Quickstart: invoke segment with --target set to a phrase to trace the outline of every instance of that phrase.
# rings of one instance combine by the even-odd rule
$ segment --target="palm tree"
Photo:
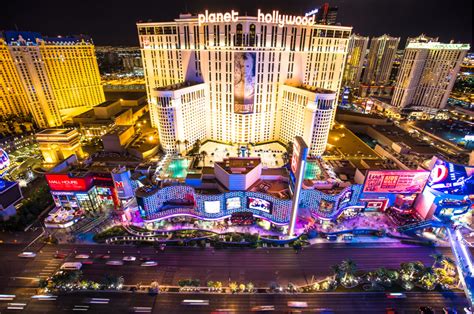
[[[186,151],[187,149],[188,144],[189,146],[189,142],[186,138],[183,142],[185,149]]]
[[[347,280],[349,278],[347,277],[353,276],[357,269],[357,264],[351,259],[346,259],[342,261],[341,265],[342,271],[343,269],[344,275],[343,280]]]
[[[333,276],[334,280],[339,280],[341,276],[342,272],[342,269],[340,265],[339,264],[335,264],[331,266],[331,270],[333,271]]]
[[[203,168],[205,164],[205,157],[209,154],[205,151],[201,151],[201,152],[200,154],[203,161]]]
[[[442,263],[444,259],[444,255],[440,253],[436,253],[429,255],[434,259],[433,266],[434,267],[438,265],[442,265],[440,264]]]
[[[180,141],[179,139],[175,141],[177,152],[178,150],[178,154],[180,151],[180,146],[182,142],[181,143],[181,139]]]

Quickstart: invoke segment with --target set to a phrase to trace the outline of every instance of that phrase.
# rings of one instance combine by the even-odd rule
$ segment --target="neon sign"
[[[314,9],[306,13],[305,14],[306,17],[311,16],[317,14],[319,10],[318,9],[317,7],[316,9]]]
[[[200,26],[204,23],[208,23],[227,22],[237,22],[239,13],[233,10],[231,12],[219,13],[209,13],[208,10],[205,10],[205,14],[198,14],[198,25]]]
[[[269,23],[278,24],[279,27],[282,27],[286,25],[303,25],[303,26],[315,24],[315,16],[305,16],[281,15],[278,10],[274,10],[270,13],[264,13],[258,8],[258,22],[263,23]],[[238,20],[239,12],[233,10],[230,12],[220,13],[211,13],[207,10],[205,10],[204,14],[198,14],[198,25],[200,26],[206,23],[233,22],[237,22]],[[308,13],[316,11],[314,10]]]

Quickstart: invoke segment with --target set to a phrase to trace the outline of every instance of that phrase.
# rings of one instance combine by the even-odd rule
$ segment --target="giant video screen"
[[[474,195],[474,167],[461,165],[452,163],[439,159],[437,159],[431,171],[427,184],[427,186],[433,189],[447,194],[464,195]]]
[[[226,199],[226,209],[228,210],[237,209],[241,208],[241,201],[240,197],[231,197]]]
[[[272,213],[272,203],[266,200],[254,197],[247,197],[247,205],[249,209],[252,209],[262,211],[267,213],[270,214]]]
[[[431,172],[423,170],[381,170],[379,171],[368,171],[364,185],[363,193],[421,193]]]
[[[235,52],[234,55],[234,112],[240,114],[253,113],[254,96],[255,92],[256,54],[255,52]]]

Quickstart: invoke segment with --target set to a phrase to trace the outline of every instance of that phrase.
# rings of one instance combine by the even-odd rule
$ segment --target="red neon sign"
[[[49,186],[51,190],[58,191],[86,191],[90,188],[92,181],[92,177],[78,178],[72,178],[65,174],[46,174],[45,176]]]

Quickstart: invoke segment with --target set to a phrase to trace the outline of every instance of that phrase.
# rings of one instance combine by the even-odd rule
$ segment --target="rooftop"
[[[41,135],[66,135],[72,132],[78,132],[74,129],[45,129],[41,131],[37,133],[36,132],[36,136]]]
[[[231,174],[245,174],[247,173],[256,167],[261,163],[261,158],[227,158],[220,162],[216,162],[215,164],[218,165],[227,172]]]
[[[179,90],[184,88],[193,86],[197,85],[202,84],[202,83],[191,81],[186,81],[180,83],[164,86],[155,88],[155,90],[160,91],[172,91]]]
[[[117,102],[117,100],[106,100],[106,101],[99,104],[94,107],[107,107]]]
[[[107,101],[114,101],[122,99],[125,100],[138,100],[144,97],[146,97],[146,93],[145,91],[141,92],[131,91],[105,91],[104,93]]]

